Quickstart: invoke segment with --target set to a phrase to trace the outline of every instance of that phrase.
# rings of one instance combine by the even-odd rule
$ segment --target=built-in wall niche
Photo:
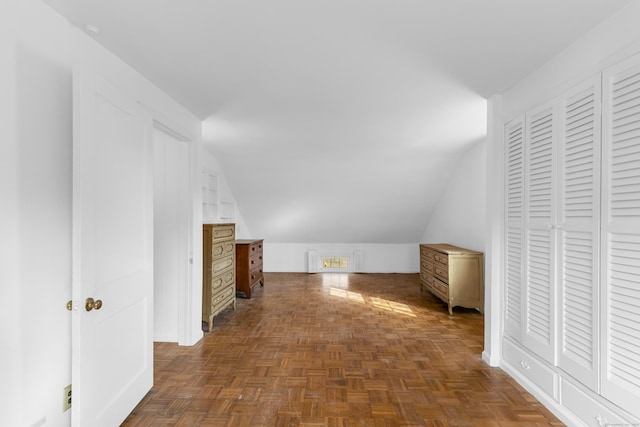
[[[350,257],[323,257],[322,262],[322,268],[329,270],[337,270],[339,271],[348,269],[350,264]]]
[[[361,250],[355,250],[351,252],[337,251],[324,251],[320,252],[315,250],[310,250],[307,255],[308,257],[308,273],[329,272],[341,272],[345,273],[354,272],[365,272],[365,252]]]
[[[209,222],[218,221],[219,217],[219,195],[218,176],[216,172],[212,170],[205,169],[202,173],[202,213],[204,222]]]
[[[224,201],[224,200],[220,202],[220,220],[223,222],[235,222],[235,203],[232,201]]]

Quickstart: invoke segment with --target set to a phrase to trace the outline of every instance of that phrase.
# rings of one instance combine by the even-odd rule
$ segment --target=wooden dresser
[[[203,285],[202,318],[203,322],[207,322],[208,330],[212,330],[213,318],[223,310],[231,305],[235,311],[236,305],[235,250],[235,224],[203,224]]]
[[[237,291],[243,293],[247,298],[251,298],[252,288],[256,286],[259,282],[262,287],[264,285],[263,264],[263,240],[258,240],[240,239],[236,241],[236,269]]]
[[[476,308],[483,312],[484,288],[484,272],[483,253],[453,246],[446,244],[420,244],[420,274],[421,290],[426,289],[448,304],[448,312],[453,316],[453,307]]]

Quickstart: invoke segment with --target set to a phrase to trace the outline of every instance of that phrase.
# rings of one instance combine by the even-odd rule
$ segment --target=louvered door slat
[[[558,363],[560,367],[585,384],[595,389],[598,381],[598,303],[597,294],[599,275],[598,260],[599,254],[598,247],[600,164],[600,82],[597,77],[577,87],[561,96],[560,181],[560,248],[560,279],[559,358]]]
[[[637,404],[640,400],[640,94],[640,57],[631,59],[609,69],[603,75],[603,162],[602,251],[603,267],[601,296],[603,307],[602,327],[604,338],[603,350],[602,395],[640,418],[640,409]]]
[[[525,165],[524,154],[524,119],[516,119],[505,126],[505,164],[506,208],[505,253],[506,274],[505,295],[505,332],[517,340],[521,339],[522,295],[523,277],[523,241],[524,219],[524,169]]]
[[[565,357],[570,357],[590,372],[594,370],[595,349],[594,328],[595,318],[594,304],[593,263],[593,232],[564,232],[564,248],[563,252],[564,258],[562,284],[562,310],[563,314],[562,329],[563,345],[562,352]]]
[[[552,221],[552,203],[553,193],[552,189],[553,169],[553,109],[549,107],[528,117],[527,164],[527,192],[528,196],[527,207],[529,219],[535,221]]]
[[[526,307],[527,335],[546,346],[551,345],[551,327],[550,322],[552,317],[551,308],[551,293],[550,284],[552,280],[550,267],[551,263],[551,239],[548,230],[530,230],[528,237],[528,283]]]

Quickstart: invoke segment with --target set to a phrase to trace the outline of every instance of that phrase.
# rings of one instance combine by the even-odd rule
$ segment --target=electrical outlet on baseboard
[[[64,413],[65,412],[71,408],[72,400],[72,386],[71,384],[63,388],[63,403],[62,407]]]

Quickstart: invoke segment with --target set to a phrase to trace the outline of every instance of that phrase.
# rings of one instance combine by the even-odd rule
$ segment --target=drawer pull
[[[531,367],[530,366],[528,362],[524,360],[520,360],[520,364],[522,368],[526,370],[530,370]]]

